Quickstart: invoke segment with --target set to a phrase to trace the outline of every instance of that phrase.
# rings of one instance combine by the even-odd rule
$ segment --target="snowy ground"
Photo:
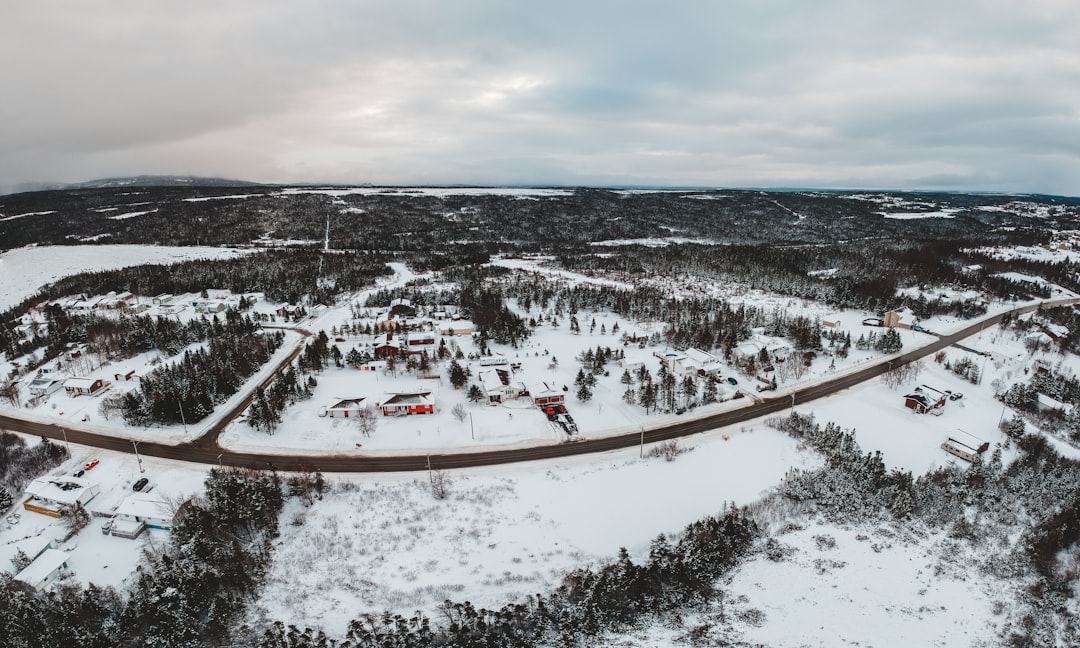
[[[77,583],[119,587],[124,585],[143,559],[142,549],[152,544],[167,542],[169,533],[159,530],[149,530],[133,540],[103,534],[100,529],[107,518],[93,516],[88,526],[66,542],[60,541],[69,532],[64,522],[47,516],[23,510],[20,505],[13,510],[21,515],[15,524],[0,519],[0,546],[32,537],[53,539],[53,547],[71,553],[69,564],[71,572],[69,579]],[[95,458],[101,460],[98,465],[85,473],[85,478],[99,486],[101,492],[85,506],[89,512],[110,510],[131,493],[131,484],[142,476],[151,481],[145,490],[175,502],[202,493],[206,470],[195,465],[152,458],[141,458],[142,473],[136,456],[74,445],[70,447],[73,457],[49,475],[69,475],[82,468],[85,462]],[[25,437],[28,443],[35,443],[37,439]],[[0,572],[10,566],[0,564]]]
[[[817,466],[817,456],[798,450],[794,440],[764,426],[727,435],[713,434],[682,441],[688,451],[671,462],[656,457],[640,460],[636,449],[564,461],[454,472],[447,501],[432,498],[426,475],[387,475],[335,478],[334,492],[308,509],[294,500],[286,513],[268,585],[258,605],[257,617],[289,619],[340,634],[351,619],[364,612],[425,610],[430,615],[446,597],[491,607],[556,586],[565,572],[584,564],[611,559],[622,545],[640,558],[655,535],[676,531],[702,516],[719,513],[725,502],[750,503],[778,481],[789,466]]]
[[[117,269],[133,265],[170,263],[195,259],[215,259],[236,257],[249,251],[230,248],[202,247],[173,247],[138,245],[102,245],[98,246],[31,246],[0,253],[0,276],[3,280],[3,288],[0,292],[0,310],[6,309],[31,296],[46,284],[80,272]]]

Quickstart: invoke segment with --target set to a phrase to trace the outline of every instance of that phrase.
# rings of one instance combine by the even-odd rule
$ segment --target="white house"
[[[694,348],[688,348],[685,353],[686,357],[689,361],[688,366],[692,367],[697,373],[716,376],[721,374],[725,365],[720,358],[708,352]]]
[[[85,505],[97,495],[99,491],[98,486],[85,479],[69,476],[43,476],[34,480],[26,487],[25,492],[29,497],[23,502],[24,509],[53,517],[60,518],[60,508],[77,504]]]
[[[471,335],[475,330],[475,326],[471,321],[463,320],[453,320],[449,321],[443,321],[438,324],[438,332],[442,335],[446,336],[463,335]]]
[[[506,383],[498,370],[494,369],[486,369],[478,372],[478,378],[488,400],[489,404],[493,405],[516,396],[516,389]]]
[[[322,408],[320,412],[320,416],[335,418],[355,418],[364,407],[365,397],[345,399],[339,401],[331,406]]]
[[[0,545],[0,572],[6,572],[14,575],[19,572],[15,569],[13,561],[20,551],[30,560],[34,560],[47,550],[52,548],[52,540],[43,535],[39,535],[22,539],[15,542]]]
[[[170,504],[161,497],[153,493],[136,492],[129,495],[117,506],[114,512],[114,520],[141,523],[147,527],[167,530],[172,528],[175,513]]]
[[[44,589],[58,578],[62,572],[67,569],[67,562],[70,557],[68,553],[55,549],[47,549],[28,566],[16,575],[15,579],[24,582],[40,591]]]
[[[46,396],[59,390],[64,384],[62,380],[47,378],[39,378],[31,381],[28,386],[30,394],[34,396]]]

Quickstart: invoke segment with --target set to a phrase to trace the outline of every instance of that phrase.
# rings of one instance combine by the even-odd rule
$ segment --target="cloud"
[[[0,105],[0,183],[78,179],[140,173],[185,173],[281,182],[482,183],[930,187],[1080,193],[1080,6],[1065,1],[896,2],[741,0],[726,2],[552,2],[525,5],[485,1],[239,2],[148,3],[129,0],[99,4],[49,2],[11,3],[0,10],[0,56],[11,63],[0,69],[4,98]]]

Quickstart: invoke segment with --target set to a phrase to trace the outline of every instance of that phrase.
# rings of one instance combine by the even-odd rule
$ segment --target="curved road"
[[[1035,310],[1044,304],[1026,306],[984,318],[955,333],[942,337],[928,345],[902,354],[890,360],[883,360],[844,375],[801,388],[784,396],[774,396],[743,408],[627,434],[538,447],[450,454],[364,457],[360,456],[297,456],[236,452],[223,449],[217,445],[217,436],[250,402],[251,394],[229,412],[203,437],[193,442],[176,446],[146,441],[138,441],[138,452],[144,455],[204,464],[292,471],[353,472],[387,472],[461,468],[538,460],[601,452],[683,437],[732,425],[777,412],[833,394],[885,373],[890,369],[930,355],[999,322],[1007,314],[1017,315]],[[133,453],[132,440],[80,430],[76,427],[36,422],[0,415],[0,428],[104,449]],[[1080,298],[1045,301],[1047,307],[1080,303]],[[299,349],[285,361],[291,362]]]

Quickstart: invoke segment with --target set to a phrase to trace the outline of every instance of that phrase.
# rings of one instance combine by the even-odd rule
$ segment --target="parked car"
[[[83,476],[85,471],[83,470],[79,470],[74,473],[73,474],[74,477],[78,478]]]
[[[738,383],[737,379],[733,377],[729,377],[725,380],[731,385],[737,385]]]
[[[138,492],[142,490],[148,483],[148,478],[142,477],[135,482],[132,486],[132,491]]]
[[[949,394],[949,399],[954,401],[962,399],[964,395],[960,392],[953,392]]]
[[[90,470],[99,464],[99,459],[94,458],[90,461],[86,462],[83,469],[85,472]]]

